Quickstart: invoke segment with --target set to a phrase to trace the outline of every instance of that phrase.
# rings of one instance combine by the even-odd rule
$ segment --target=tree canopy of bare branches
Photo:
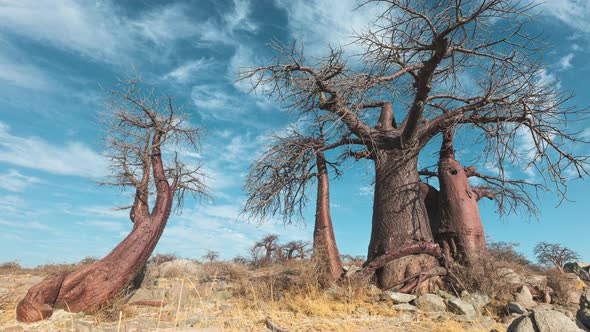
[[[535,246],[534,251],[536,257],[538,262],[543,265],[557,268],[559,271],[563,272],[564,264],[579,259],[579,255],[572,250],[558,243],[554,243],[540,242]]]
[[[100,184],[128,188],[134,191],[134,201],[131,207],[130,218],[134,222],[138,213],[146,214],[149,210],[149,195],[155,191],[159,192],[158,186],[164,186],[168,183],[176,202],[176,208],[181,208],[186,193],[199,197],[206,194],[207,189],[204,183],[204,176],[199,165],[190,165],[178,159],[178,151],[187,150],[196,151],[200,149],[199,141],[200,129],[192,126],[183,110],[176,106],[172,97],[157,95],[153,88],[143,87],[140,78],[120,82],[119,88],[109,90],[102,118],[105,129],[106,156],[110,162],[111,177]],[[162,149],[172,153],[174,158],[162,159]]]

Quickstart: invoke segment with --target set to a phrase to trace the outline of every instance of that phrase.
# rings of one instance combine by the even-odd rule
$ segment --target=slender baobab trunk
[[[440,245],[446,257],[461,263],[471,263],[481,254],[487,250],[483,227],[480,217],[478,205],[479,196],[477,192],[473,190],[468,181],[468,177],[462,165],[455,159],[453,146],[454,132],[448,132],[443,135],[443,143],[441,148],[438,169],[438,175],[440,186],[439,200],[440,214],[440,224],[435,234],[435,239]]]
[[[318,183],[316,213],[314,231],[313,255],[319,266],[322,282],[329,283],[337,279],[342,274],[342,264],[336,242],[334,232],[330,211],[329,182],[328,172],[324,152],[317,152],[316,162]]]
[[[171,211],[174,192],[175,182],[171,187],[167,181],[162,162],[159,147],[152,149],[151,159],[157,194],[156,203],[150,215],[146,204],[139,204],[132,210],[131,217],[134,222],[134,227],[130,234],[106,256],[98,262],[73,272],[49,276],[40,283],[32,287],[17,307],[17,320],[24,322],[34,322],[50,317],[54,309],[62,308],[72,312],[92,312],[108,304],[111,299],[122,294],[125,290],[140,274],[157,243],[165,227]],[[155,135],[153,140],[154,146],[159,146],[160,135]],[[137,195],[141,194],[141,190],[137,189]]]
[[[428,243],[433,245],[433,239],[429,224],[429,220],[421,192],[421,184],[417,168],[417,155],[410,152],[405,153],[379,152],[379,154],[375,160],[375,168],[376,172],[371,239],[368,254],[368,262],[386,254],[390,255],[406,247],[421,243]],[[385,290],[399,285],[402,280],[425,271],[431,270],[439,266],[437,258],[427,254],[414,254],[395,259],[376,271],[378,285]],[[434,287],[437,280],[431,280],[420,285],[418,291],[429,290]]]

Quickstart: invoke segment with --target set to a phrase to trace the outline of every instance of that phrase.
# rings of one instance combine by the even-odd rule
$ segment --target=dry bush
[[[23,270],[23,269],[18,262],[14,261],[8,261],[10,262],[1,263],[0,266],[0,273],[13,273],[18,271]]]
[[[243,280],[236,289],[237,296],[242,300],[245,307],[251,310],[273,310],[279,312],[290,312],[296,315],[332,318],[338,317],[343,314],[350,315],[355,315],[355,308],[364,307],[372,314],[379,314],[389,316],[397,314],[386,306],[382,307],[372,303],[376,294],[372,293],[367,279],[345,279],[338,287],[328,288],[322,287],[319,273],[309,259],[289,262],[284,264],[275,264],[271,267],[267,267],[251,272],[256,275],[248,280]]]
[[[10,292],[6,292],[4,293],[0,293],[0,310],[6,310],[10,304],[11,300],[13,294]]]
[[[515,248],[519,246],[519,243],[503,242],[505,241],[495,242],[492,241],[487,243],[488,249],[488,255],[497,261],[502,262],[512,263],[523,266],[527,266],[532,265],[530,261],[521,253],[517,252]]]
[[[79,262],[78,264],[83,265],[88,265],[96,263],[98,260],[99,262],[99,258],[90,256],[88,257],[86,257]]]
[[[49,263],[51,264],[46,264],[38,266],[33,269],[34,272],[41,274],[53,274],[66,272],[71,272],[77,269],[80,266],[77,264],[67,264]]]

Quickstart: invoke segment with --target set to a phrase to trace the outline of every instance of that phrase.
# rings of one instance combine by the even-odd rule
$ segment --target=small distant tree
[[[577,253],[570,249],[557,243],[540,242],[535,246],[534,251],[536,257],[538,262],[543,265],[557,268],[561,272],[563,272],[563,267],[565,263],[579,259],[579,255]]]
[[[219,254],[217,251],[209,250],[208,250],[206,254],[202,256],[202,259],[210,263],[215,261],[219,258]]]
[[[246,265],[250,263],[251,262],[248,258],[244,256],[238,255],[233,258],[232,261],[233,262],[237,264],[241,264]]]
[[[269,234],[262,239],[258,242],[256,242],[253,249],[256,250],[262,248],[264,249],[265,253],[265,263],[268,263],[272,261],[272,256],[274,251],[275,252],[279,246],[278,244],[279,238],[280,237],[276,234]]]
[[[282,247],[285,259],[289,261],[298,258],[302,259],[306,258],[306,253],[309,246],[309,242],[300,240],[298,241],[293,241],[289,242]]]

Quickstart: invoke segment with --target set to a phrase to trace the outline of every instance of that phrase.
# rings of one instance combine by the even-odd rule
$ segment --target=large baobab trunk
[[[320,271],[320,275],[323,283],[328,283],[337,279],[342,274],[342,264],[336,242],[334,232],[330,211],[329,182],[328,172],[325,157],[323,152],[319,151],[316,156],[317,179],[318,181],[316,213],[314,229],[313,255],[318,265]]]
[[[468,177],[462,165],[455,159],[453,145],[453,132],[449,131],[443,135],[443,144],[441,148],[438,169],[438,175],[440,186],[439,200],[440,214],[440,224],[435,235],[436,241],[440,244],[445,256],[460,263],[470,263],[477,259],[479,255],[487,250],[483,227],[480,217],[478,205],[479,193],[473,190],[468,181]]]
[[[157,193],[156,203],[150,215],[144,198],[137,199],[144,192],[141,188],[137,189],[136,204],[132,209],[130,215],[134,225],[133,230],[113,251],[98,262],[73,272],[50,276],[40,283],[32,287],[17,306],[17,320],[24,322],[34,322],[50,317],[54,309],[61,308],[66,309],[71,312],[91,312],[99,309],[115,297],[121,294],[138,276],[144,267],[159,239],[164,229],[171,211],[174,191],[167,181],[161,158],[159,145],[162,132],[154,135],[151,161]]]
[[[369,262],[380,256],[400,251],[401,249],[417,243],[432,243],[433,240],[427,213],[421,192],[421,184],[417,168],[417,155],[385,152],[380,152],[375,161],[376,174],[371,239],[369,246],[368,257]],[[402,280],[425,271],[431,270],[439,266],[437,258],[427,254],[414,254],[395,259],[376,271],[378,285],[385,290],[399,285]],[[421,284],[418,292],[431,289],[437,280],[430,279],[429,281]]]

